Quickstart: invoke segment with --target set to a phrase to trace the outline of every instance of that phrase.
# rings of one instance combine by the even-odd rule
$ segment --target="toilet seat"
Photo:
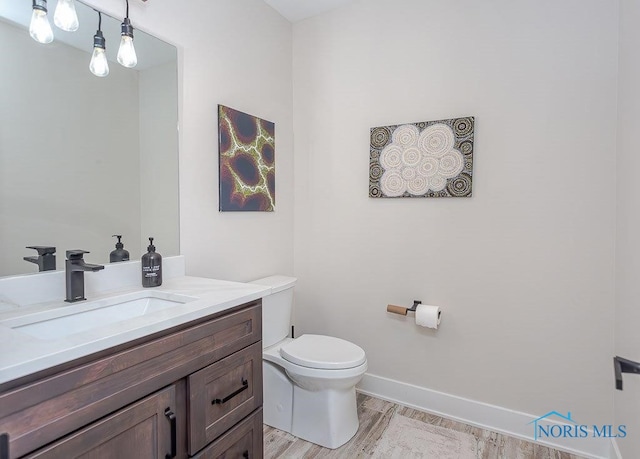
[[[293,364],[308,368],[326,370],[339,370],[359,367],[366,362],[366,356],[364,350],[358,346],[348,341],[335,337],[320,335],[306,334],[292,340],[281,346],[280,350],[280,354],[284,359]]]
[[[314,378],[327,381],[350,378],[364,374],[368,367],[367,361],[356,367],[343,369],[319,369],[307,367],[293,363],[283,358],[280,351],[282,347],[294,340],[290,338],[284,340],[263,350],[263,360],[274,364],[280,367],[290,375],[298,375],[303,377]]]

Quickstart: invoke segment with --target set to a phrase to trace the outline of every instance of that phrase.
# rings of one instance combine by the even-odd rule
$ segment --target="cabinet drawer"
[[[193,454],[218,437],[253,411],[262,405],[262,343],[258,342],[189,376],[188,380],[189,402],[188,410],[189,414],[189,453]]]
[[[263,427],[263,423],[262,409],[259,409],[250,416],[237,425],[194,457],[194,459],[234,459],[238,458],[245,459],[261,459],[263,456],[263,439],[262,435]]]

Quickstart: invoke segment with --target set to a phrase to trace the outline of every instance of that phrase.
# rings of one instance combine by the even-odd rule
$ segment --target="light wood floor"
[[[578,456],[501,434],[474,427],[364,395],[358,393],[358,411],[360,427],[355,436],[346,444],[335,450],[330,450],[297,438],[287,433],[264,425],[264,458],[269,459],[281,458],[285,459],[310,458],[338,458],[347,459],[368,457],[374,454],[377,442],[381,437],[393,416],[403,416],[429,424],[472,435],[477,443],[476,458],[481,459],[583,459]]]

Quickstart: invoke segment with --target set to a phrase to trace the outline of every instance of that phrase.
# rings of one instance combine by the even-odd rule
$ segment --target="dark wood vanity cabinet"
[[[174,328],[0,386],[0,433],[7,433],[9,441],[8,458],[56,459],[61,458],[133,459],[158,458],[262,458],[262,372],[261,307],[260,300]]]

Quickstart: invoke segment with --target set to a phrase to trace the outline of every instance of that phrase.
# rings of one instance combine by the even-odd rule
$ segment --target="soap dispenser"
[[[154,250],[157,250],[153,244],[153,237],[149,237],[150,244],[148,247],[148,252],[143,255],[141,259],[142,273],[142,287],[159,287],[162,283],[162,256]]]
[[[110,253],[110,263],[118,262],[129,261],[130,257],[128,251],[124,249],[124,245],[121,241],[122,235],[114,235],[111,237],[117,237],[118,241],[115,246],[115,250]]]

